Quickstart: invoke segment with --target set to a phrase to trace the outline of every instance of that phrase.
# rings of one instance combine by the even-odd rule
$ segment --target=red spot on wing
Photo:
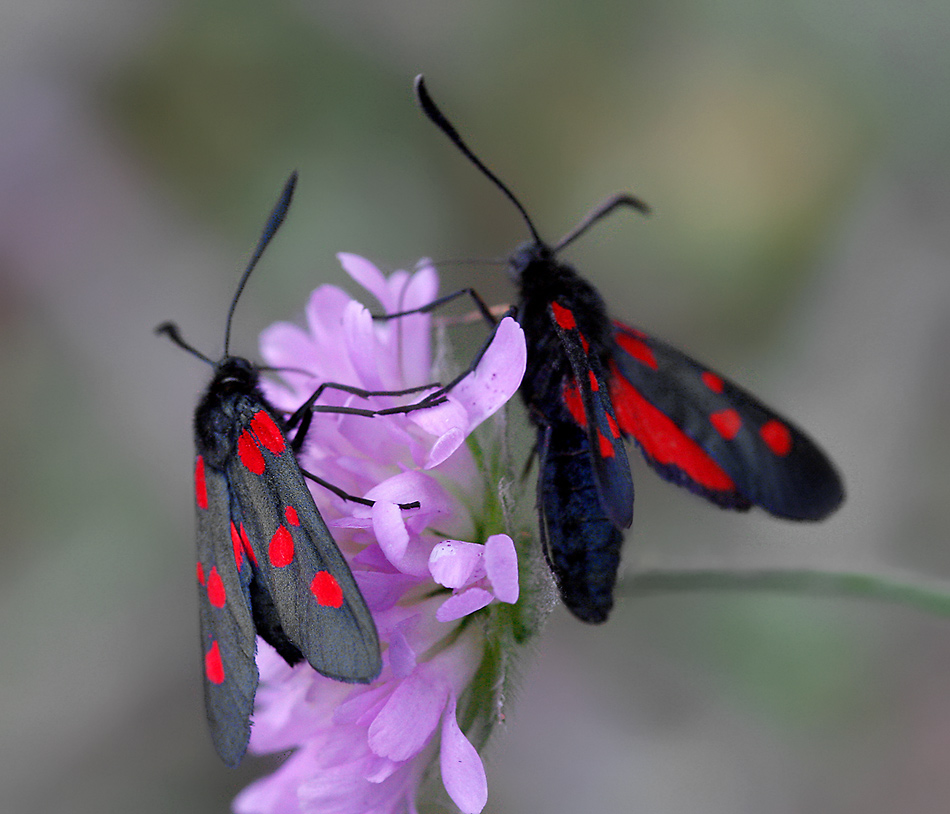
[[[601,458],[611,458],[615,456],[615,451],[612,443],[603,433],[598,430],[598,441]]]
[[[724,383],[721,377],[709,371],[702,372],[701,378],[704,384],[712,391],[716,393],[722,393],[724,388]]]
[[[620,348],[632,357],[642,363],[654,370],[658,369],[658,364],[651,348],[642,340],[625,332],[616,332],[615,338]]]
[[[284,567],[288,565],[293,561],[294,553],[294,546],[292,536],[286,527],[282,525],[277,528],[271,540],[269,546],[268,554],[271,565],[278,568]]]
[[[209,651],[205,655],[205,674],[208,680],[214,684],[222,684],[225,678],[225,673],[221,657],[218,641],[214,640]]]
[[[240,459],[245,467],[254,474],[259,475],[264,472],[265,464],[263,456],[254,438],[248,430],[244,430],[239,437],[237,446]]]
[[[243,543],[236,527],[233,521],[230,524],[230,534],[234,558],[238,572],[242,568],[243,562]]]
[[[760,435],[765,443],[776,455],[783,456],[787,455],[791,451],[792,443],[792,438],[791,433],[786,425],[775,419],[771,419],[762,426],[760,430]]]
[[[589,342],[583,334],[578,333],[578,336],[581,343],[583,349],[585,353],[589,353],[590,347]]]
[[[608,412],[606,415],[606,419],[612,435],[613,439],[619,439],[621,434],[616,422],[612,416]]]
[[[299,517],[294,507],[288,505],[285,509],[284,513],[287,521],[290,525],[296,526],[300,525]]]
[[[310,589],[317,601],[322,606],[340,608],[343,602],[343,592],[341,587],[334,576],[326,571],[318,571],[311,582]]]
[[[244,528],[243,523],[241,523],[239,531],[240,536],[244,549],[253,565],[257,565],[257,559],[248,537]]]
[[[734,483],[721,467],[694,441],[677,427],[671,419],[651,404],[621,375],[614,362],[611,362],[611,397],[617,420],[622,430],[635,438],[647,456],[661,465],[674,465],[702,487],[715,491],[734,491]]]
[[[203,566],[201,562],[199,561],[196,566],[196,574],[198,582],[201,586],[205,584],[205,576]]]
[[[738,433],[742,425],[742,420],[737,411],[731,408],[725,410],[719,411],[710,415],[710,421],[718,433],[726,440],[732,440]]]
[[[594,373],[593,370],[589,370],[589,379],[592,391],[595,392],[599,391],[600,386]]]
[[[224,607],[226,600],[226,594],[223,582],[217,569],[214,565],[208,575],[207,586],[208,599],[213,606],[219,608]]]
[[[578,388],[574,382],[570,380],[564,387],[562,391],[562,396],[566,407],[576,422],[582,427],[586,427],[587,423],[586,413],[582,398]]]
[[[207,509],[208,505],[207,492],[205,474],[205,466],[203,456],[198,455],[196,459],[194,476],[195,482],[196,505],[201,509]]]
[[[569,309],[562,306],[556,302],[552,302],[551,307],[556,322],[563,330],[574,330],[577,326],[573,314]]]
[[[256,437],[259,443],[276,455],[280,455],[284,450],[286,445],[283,435],[272,418],[266,410],[259,410],[251,420],[250,428]]]
[[[615,320],[613,320],[613,324],[617,332],[631,334],[636,337],[643,339],[648,339],[649,337],[643,331]]]

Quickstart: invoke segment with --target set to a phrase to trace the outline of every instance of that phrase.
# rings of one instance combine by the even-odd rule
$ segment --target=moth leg
[[[474,288],[464,288],[441,297],[421,307],[405,311],[381,315],[373,315],[374,320],[384,321],[414,314],[427,313],[464,295],[471,297],[483,318],[492,326],[497,323],[491,309],[484,301]]]
[[[325,480],[302,468],[299,471],[306,477],[341,498],[348,501],[371,507],[375,504],[375,501],[349,494],[341,488]],[[407,504],[397,504],[399,508],[405,510],[419,508],[421,505],[419,501],[414,501]]]
[[[435,394],[431,394],[415,404],[379,410],[373,410],[349,407],[335,407],[321,406],[314,404],[326,389],[332,389],[348,393],[363,398],[379,396],[402,396],[442,387],[438,381],[406,389],[385,391],[372,391],[334,382],[324,382],[314,392],[285,422],[285,428],[290,429],[304,425],[304,420],[308,428],[313,412],[342,413],[370,416],[406,412],[431,406],[445,400],[441,389]],[[297,434],[306,435],[305,431]]]

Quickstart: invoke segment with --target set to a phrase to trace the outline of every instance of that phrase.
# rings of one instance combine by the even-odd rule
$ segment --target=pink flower
[[[376,501],[370,509],[313,487],[316,502],[348,560],[375,619],[383,649],[383,671],[371,685],[348,685],[319,676],[306,662],[291,668],[260,639],[257,659],[261,675],[249,748],[257,753],[295,750],[273,774],[252,784],[235,799],[234,810],[240,814],[315,812],[322,814],[392,814],[413,811],[422,778],[437,760],[446,794],[466,814],[482,811],[487,799],[486,775],[471,735],[481,743],[499,714],[504,659],[496,657],[502,640],[511,642],[514,614],[503,609],[519,598],[518,563],[512,538],[503,533],[497,429],[479,426],[506,404],[519,387],[525,368],[524,334],[515,320],[505,319],[474,372],[457,384],[443,404],[406,414],[368,417],[325,412],[315,414],[300,456],[301,466],[353,494]],[[367,309],[333,286],[322,286],[313,293],[306,311],[307,329],[282,322],[265,331],[260,344],[268,365],[282,369],[283,384],[268,383],[267,395],[278,409],[293,411],[324,381],[342,383],[368,390],[398,390],[432,381],[431,317],[422,313],[385,322],[374,321]],[[386,278],[369,262],[353,255],[339,255],[344,268],[390,312],[409,310],[435,300],[438,284],[435,270],[426,264],[413,274],[399,271]],[[378,408],[414,402],[422,396],[361,398],[336,390],[326,390],[318,404]],[[420,502],[419,509],[401,510],[398,503]],[[465,708],[466,732],[460,728],[458,708]]]

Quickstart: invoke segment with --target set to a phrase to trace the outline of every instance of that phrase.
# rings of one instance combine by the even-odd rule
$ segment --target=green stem
[[[632,599],[668,593],[702,591],[748,591],[781,593],[802,596],[837,597],[852,597],[877,600],[909,606],[920,611],[950,617],[950,594],[947,590],[931,589],[872,575],[801,570],[769,570],[746,571],[713,570],[649,571],[626,577],[621,584],[621,594]]]

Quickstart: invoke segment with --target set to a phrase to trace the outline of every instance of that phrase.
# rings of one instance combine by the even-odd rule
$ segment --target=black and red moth
[[[286,433],[296,426],[298,437],[305,423],[295,416],[288,421],[267,402],[260,388],[258,369],[246,359],[228,354],[231,319],[245,282],[286,215],[296,181],[296,173],[287,182],[239,284],[228,315],[223,356],[216,364],[182,340],[176,326],[166,322],[156,330],[214,367],[214,375],[194,414],[195,455],[194,483],[197,524],[197,574],[206,711],[215,748],[226,765],[236,766],[245,754],[250,734],[250,719],[259,678],[255,661],[256,635],[262,636],[291,666],[305,659],[319,673],[339,681],[367,683],[377,677],[381,669],[380,649],[374,621],[349,568],[314,503]]]
[[[623,532],[633,521],[633,485],[623,439],[632,437],[649,464],[662,477],[688,489],[722,507],[745,511],[756,504],[775,516],[796,520],[821,520],[843,502],[843,485],[831,462],[803,432],[724,377],[663,342],[611,318],[598,291],[556,255],[606,214],[623,205],[648,214],[648,206],[632,195],[616,195],[592,211],[573,231],[553,247],[542,241],[526,211],[510,190],[475,156],[431,99],[421,75],[416,81],[417,98],[424,112],[474,165],[503,192],[521,214],[533,238],[510,257],[509,273],[521,291],[515,314],[525,332],[528,366],[520,390],[530,419],[536,427],[539,464],[537,495],[542,543],[565,605],[580,619],[591,624],[605,621],[612,607]]]

